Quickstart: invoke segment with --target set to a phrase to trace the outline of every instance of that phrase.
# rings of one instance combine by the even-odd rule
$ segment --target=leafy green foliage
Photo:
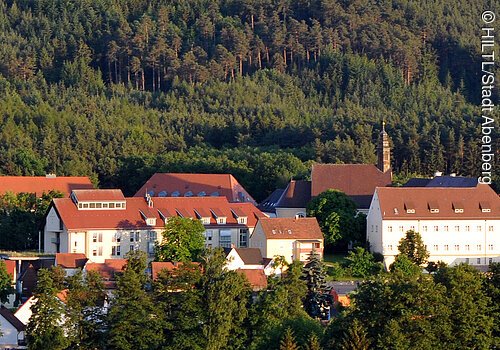
[[[294,338],[293,331],[289,328],[287,328],[281,340],[279,350],[298,350],[299,348],[296,343]]]
[[[356,247],[354,250],[349,252],[346,258],[347,262],[347,267],[353,277],[360,277],[362,278],[378,274],[383,270],[383,266],[379,263],[375,261],[373,254],[360,247]]]
[[[308,205],[307,212],[309,216],[316,217],[325,236],[326,242],[331,245],[341,241],[345,243],[351,242],[362,243],[365,235],[364,226],[366,219],[364,215],[357,215],[356,206],[354,202],[344,193],[337,190],[328,190],[315,197]]]
[[[396,273],[400,273],[409,276],[415,276],[421,274],[421,268],[412,261],[404,254],[398,254],[393,262],[390,267],[390,271]]]
[[[6,303],[8,300],[8,296],[14,292],[15,291],[12,287],[12,276],[8,273],[6,265],[4,261],[0,259],[0,303]]]
[[[418,266],[420,266],[426,263],[429,256],[429,252],[427,250],[419,233],[413,230],[406,231],[405,237],[400,240],[398,247],[399,252],[407,256],[409,260]]]
[[[63,315],[64,309],[63,304],[56,296],[59,290],[55,288],[50,271],[46,269],[40,269],[38,273],[38,280],[34,295],[37,300],[35,304],[31,307],[32,315],[26,329],[26,334],[29,350],[36,350],[49,349],[60,350],[65,349],[68,345],[68,338],[65,338],[63,326]]]
[[[205,229],[203,225],[200,221],[189,218],[173,217],[168,220],[162,233],[162,242],[156,246],[155,253],[157,261],[177,261],[181,262],[194,261],[198,260],[204,246],[205,240],[204,235]]]

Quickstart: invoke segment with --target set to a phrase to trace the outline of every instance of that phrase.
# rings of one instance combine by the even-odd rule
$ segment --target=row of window
[[[232,244],[231,235],[231,230],[221,230],[219,233],[219,246],[225,248],[230,248]],[[244,248],[248,247],[248,229],[239,229],[239,247]],[[207,243],[210,247],[213,239],[213,234],[214,234],[213,230],[206,230],[204,234]]]
[[[105,209],[126,208],[126,202],[91,202],[89,203],[78,203],[78,208],[83,209]]]
[[[130,242],[140,242],[140,231],[134,231],[130,232],[129,237]],[[103,233],[94,232],[93,234],[92,241],[94,243],[102,243],[103,241]],[[157,237],[157,232],[155,231],[148,231],[147,234],[147,240],[150,241],[156,241]],[[122,238],[122,233],[120,232],[116,232],[112,237],[112,242],[120,243]]]
[[[461,251],[461,247],[464,251],[482,251],[482,245],[480,244],[473,245],[469,244],[465,244],[462,248],[461,245],[457,244],[452,245],[446,244],[445,244],[441,246],[443,252],[444,251],[450,251],[450,248],[453,248],[454,251]],[[386,246],[388,251],[392,251],[397,250],[397,246],[395,246],[390,244]],[[435,244],[433,245],[432,246],[432,251],[440,251],[439,245]],[[488,244],[487,249],[489,251],[493,251],[494,249],[494,245],[492,244]],[[425,245],[426,249],[428,249],[428,245]],[[474,249],[475,247],[475,250],[471,250]]]
[[[422,225],[422,232],[428,232],[432,229],[433,232],[438,232],[442,229],[443,232],[450,232],[450,225],[443,225],[440,229],[440,225],[427,226],[429,225]],[[454,225],[454,232],[459,232],[463,229],[464,232],[471,232],[471,226],[469,225],[462,226],[458,225]],[[408,230],[415,230],[415,226],[410,226],[405,228],[402,224],[398,227],[398,231],[402,233],[406,232]],[[476,232],[482,232],[484,226],[478,225],[474,228]],[[378,225],[371,225],[371,232],[378,232]],[[393,226],[387,226],[387,232],[395,232]],[[489,224],[488,228],[488,232],[494,232],[494,226]]]
[[[114,256],[122,256],[121,252],[122,248],[120,245],[115,245],[111,247],[111,255]],[[92,254],[94,256],[102,256],[103,254],[103,248],[104,247],[100,246],[93,249]],[[148,245],[148,251],[147,251],[150,255],[154,254],[154,249],[155,245],[154,242],[149,242]],[[132,244],[129,247],[129,251],[132,251],[137,250],[140,248],[136,245]]]

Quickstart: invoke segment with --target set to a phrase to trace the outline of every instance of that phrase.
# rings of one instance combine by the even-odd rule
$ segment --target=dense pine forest
[[[393,170],[402,177],[412,174],[431,175],[435,170],[469,176],[479,176],[481,163],[480,124],[480,56],[481,12],[486,8],[500,13],[499,3],[485,1],[407,0],[191,0],[122,0],[9,0],[0,2],[0,175],[42,175],[50,171],[62,175],[88,175],[101,187],[121,187],[129,196],[155,171],[202,172],[232,172],[258,200],[291,178],[307,177],[311,162],[375,163],[375,144],[383,119],[393,143]]]

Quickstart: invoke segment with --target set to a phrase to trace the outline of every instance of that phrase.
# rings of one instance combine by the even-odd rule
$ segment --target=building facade
[[[462,263],[467,263],[473,265],[487,265],[492,262],[500,262],[500,201],[498,195],[487,185],[478,185],[477,187],[461,188],[431,188],[427,187],[413,188],[377,188],[371,204],[367,220],[367,237],[372,251],[383,254],[386,267],[390,266],[398,253],[398,244],[408,230],[419,232],[430,254],[429,261],[441,261],[452,265]]]
[[[265,216],[252,203],[229,203],[225,197],[195,197],[163,198],[139,197],[125,198],[120,190],[76,190],[67,198],[54,199],[46,216],[44,232],[44,252],[49,253],[82,253],[93,262],[103,262],[107,259],[123,258],[129,250],[143,250],[153,257],[155,242],[161,242],[163,228],[169,218],[177,216],[200,220],[205,227],[205,241],[207,247],[248,247],[248,241],[259,217]]]

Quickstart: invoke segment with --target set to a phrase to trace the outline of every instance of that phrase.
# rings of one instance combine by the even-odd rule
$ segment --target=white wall
[[[5,348],[7,344],[13,347],[17,347],[18,341],[18,333],[17,329],[13,326],[4,318],[0,314],[0,328],[3,334],[4,335],[0,337],[0,347],[4,347]]]
[[[276,208],[276,217],[281,218],[293,218],[297,216],[295,215],[301,214],[305,215],[306,213],[306,208]]]

